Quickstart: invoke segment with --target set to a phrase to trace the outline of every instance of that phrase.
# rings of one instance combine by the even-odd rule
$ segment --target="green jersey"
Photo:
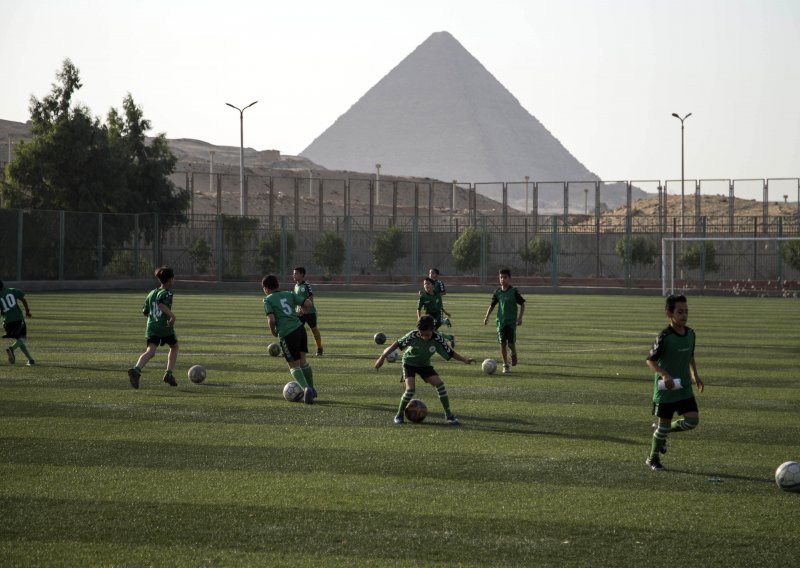
[[[25,296],[24,291],[14,288],[5,287],[0,290],[0,309],[3,321],[8,323],[23,320],[23,313],[17,301]]]
[[[426,314],[431,314],[437,322],[440,319],[443,307],[442,298],[438,293],[428,294],[423,291],[419,297],[417,309],[422,311]]]
[[[295,330],[303,325],[296,313],[296,307],[302,305],[305,300],[305,298],[291,291],[275,291],[266,296],[263,301],[265,312],[267,315],[274,314],[278,334],[282,339]]]
[[[496,321],[498,330],[508,326],[515,327],[517,321],[518,305],[523,305],[526,301],[515,287],[509,286],[507,290],[503,290],[501,287],[497,288],[493,294],[491,301],[491,307],[497,306]]]
[[[430,361],[434,353],[438,353],[446,360],[450,360],[453,355],[453,350],[439,332],[434,332],[430,340],[421,339],[419,330],[414,330],[397,340],[399,348],[404,349],[402,362],[406,364],[417,367],[423,367],[430,366]]]
[[[434,292],[438,294],[444,294],[445,292],[445,286],[442,280],[438,279],[434,281]]]
[[[685,326],[685,332],[682,336],[670,327],[666,327],[657,337],[648,355],[649,360],[654,361],[672,377],[681,379],[681,389],[658,390],[658,380],[662,377],[656,372],[654,376],[654,382],[653,403],[669,403],[694,397],[690,369],[690,364],[694,356],[695,344],[695,332],[690,328]]]
[[[151,291],[147,296],[142,310],[143,314],[147,316],[146,337],[167,337],[175,334],[174,327],[167,325],[169,318],[166,314],[161,311],[158,304],[162,304],[172,310],[173,296],[172,291],[162,288],[158,288]]]
[[[299,296],[303,298],[303,300],[307,299],[311,299],[312,303],[311,309],[305,313],[312,314],[318,313],[313,303],[313,292],[311,287],[309,283],[305,281],[295,284],[294,289],[294,293]],[[298,305],[298,310],[300,309]]]

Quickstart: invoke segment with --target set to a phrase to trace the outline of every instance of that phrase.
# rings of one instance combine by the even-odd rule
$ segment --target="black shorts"
[[[304,324],[308,324],[309,328],[313,329],[317,327],[317,313],[311,313],[309,314],[304,314],[299,316],[300,321]]]
[[[654,415],[660,418],[671,420],[675,412],[681,416],[689,412],[699,412],[695,397],[687,398],[675,402],[667,403],[653,403],[653,415]]]
[[[308,345],[307,334],[304,326],[300,326],[286,336],[280,338],[280,344],[286,361],[289,362],[295,361],[300,359],[302,353],[308,353]]]
[[[157,346],[169,345],[171,347],[177,344],[177,338],[174,334],[164,337],[152,336],[147,337],[147,344],[154,344]]]
[[[421,367],[403,364],[403,373],[405,378],[414,377],[417,373],[426,383],[430,377],[438,375],[438,374],[432,366],[427,366]]]
[[[3,327],[4,331],[3,338],[24,339],[27,337],[27,329],[25,319],[8,322],[3,322]]]

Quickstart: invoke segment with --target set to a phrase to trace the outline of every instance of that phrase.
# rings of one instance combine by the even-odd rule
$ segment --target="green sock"
[[[686,418],[681,418],[672,422],[670,426],[670,432],[680,432],[695,429],[699,423],[699,417],[694,417]]]
[[[650,458],[657,457],[660,451],[666,443],[667,437],[670,430],[670,425],[661,425],[660,422],[652,437]]]
[[[308,387],[308,384],[305,378],[303,371],[300,367],[291,368],[290,372],[293,379],[304,389]]]
[[[416,390],[406,390],[403,395],[401,399],[400,405],[398,409],[397,416],[402,416],[407,405],[413,398]]]
[[[306,362],[301,368],[301,369],[308,384],[313,390],[314,388],[313,375],[313,371],[310,365]]]
[[[449,403],[449,399],[444,383],[442,383],[436,387],[439,397],[440,401],[447,416],[450,416],[451,413]]]
[[[11,346],[13,350],[14,349],[19,348],[27,358],[29,360],[33,360],[27,348],[25,341],[22,339],[17,339],[17,341]]]

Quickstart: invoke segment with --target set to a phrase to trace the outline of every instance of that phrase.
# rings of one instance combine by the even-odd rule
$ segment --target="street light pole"
[[[527,176],[524,176],[525,182],[525,214],[527,215],[529,211],[529,205],[528,192],[530,176],[525,175]]]
[[[681,227],[681,236],[683,239],[684,231],[684,197],[685,191],[684,187],[685,185],[684,162],[684,121],[693,113],[688,113],[682,118],[676,113],[672,113],[672,115],[680,120],[681,124],[681,179],[682,183],[680,207]]]
[[[240,112],[240,216],[247,216],[247,198],[244,187],[244,169],[243,164],[244,160],[243,147],[243,114],[246,109],[256,104],[259,101],[255,101],[241,109],[229,103],[225,104],[235,109]]]
[[[381,163],[375,163],[376,171],[376,181],[375,185],[376,193],[376,198],[375,205],[380,205],[380,193],[379,189]]]

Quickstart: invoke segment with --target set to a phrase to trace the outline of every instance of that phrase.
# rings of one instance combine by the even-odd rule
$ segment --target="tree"
[[[259,265],[263,274],[271,274],[278,273],[281,269],[280,263],[281,259],[281,233],[277,229],[273,229],[265,235],[259,244]],[[286,252],[287,260],[292,259],[295,248],[295,240],[293,232],[285,232],[286,240]]]
[[[334,274],[340,272],[344,263],[345,249],[345,245],[343,239],[335,233],[330,232],[326,232],[317,240],[312,253],[312,258],[314,262],[325,270],[326,277],[329,278]]]
[[[659,253],[658,245],[650,239],[640,236],[635,236],[627,237],[627,236],[618,240],[616,246],[616,253],[624,264],[626,260],[626,243],[630,248],[630,260],[632,265],[641,265],[645,266],[652,265],[655,261],[655,259]]]
[[[519,252],[519,256],[523,261],[537,266],[549,261],[551,258],[552,246],[551,241],[537,237],[529,242],[528,245]]]
[[[457,270],[461,272],[466,272],[480,265],[481,251],[481,241],[483,232],[480,228],[474,227],[469,227],[455,240],[451,252]],[[488,249],[488,233],[486,236]]]
[[[783,260],[791,267],[796,270],[800,271],[800,240],[791,240],[783,246]]]
[[[708,242],[690,244],[685,247],[678,257],[677,262],[678,266],[687,270],[695,270],[703,267],[708,272],[714,272],[718,270],[720,266],[715,262],[716,250],[713,243]]]
[[[195,269],[198,273],[203,274],[207,272],[209,263],[212,257],[212,251],[207,241],[203,238],[198,238],[187,251],[195,266]]]
[[[377,235],[373,240],[369,248],[372,258],[373,264],[379,272],[391,272],[393,267],[398,259],[407,255],[402,243],[403,235],[397,226],[393,225]]]

